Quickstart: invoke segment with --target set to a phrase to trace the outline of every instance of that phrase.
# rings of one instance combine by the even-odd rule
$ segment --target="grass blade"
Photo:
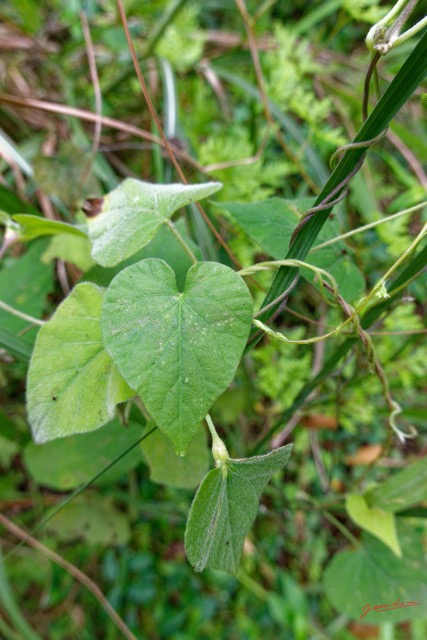
[[[393,118],[423,80],[427,73],[427,30],[384,93],[356,136],[353,142],[363,142],[368,141],[382,133],[387,127]],[[318,212],[308,221],[297,235],[285,258],[304,260],[331,211],[332,207]],[[360,148],[353,148],[347,152],[337,166],[316,200],[315,206],[320,204],[355,168],[366,149]],[[277,273],[263,303],[263,307],[268,305],[279,297],[291,284],[297,272],[296,267],[281,267]],[[246,352],[255,346],[262,336],[257,333],[258,329],[253,329],[249,341]],[[280,305],[275,305],[258,318],[265,323]]]

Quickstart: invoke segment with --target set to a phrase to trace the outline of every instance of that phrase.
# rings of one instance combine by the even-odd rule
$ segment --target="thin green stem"
[[[317,245],[310,250],[310,253],[315,252],[325,247],[358,234],[364,232],[377,226],[396,219],[404,215],[416,212],[427,206],[427,201],[424,201],[419,204],[386,217],[345,233]]]
[[[334,516],[321,504],[320,504],[308,494],[304,493],[302,497],[310,503],[316,510],[320,511],[323,516],[332,524],[355,546],[360,547],[361,545],[357,539],[348,529],[345,525],[344,525]]]
[[[351,543],[357,547],[361,546],[360,542],[357,539],[348,529],[345,525],[344,525],[328,511],[323,509],[320,509],[323,516],[341,532]]]
[[[410,38],[417,33],[427,25],[427,15],[412,27],[396,38],[392,44],[393,48],[401,44]]]
[[[240,569],[238,572],[236,577],[246,590],[256,596],[261,602],[266,602],[269,592],[265,589],[257,582],[250,577],[247,573]]]
[[[184,250],[190,258],[192,260],[193,264],[197,264],[198,260],[195,255],[174,224],[171,220],[166,220],[166,224],[175,236],[178,241]]]
[[[399,34],[402,27],[407,20],[417,4],[419,0],[398,0],[389,12],[378,22],[371,28],[366,37],[366,44],[368,49],[372,50],[376,49],[381,55],[385,55],[390,49],[398,44]],[[423,25],[419,26],[418,24],[410,29],[412,35],[418,31]],[[402,35],[406,36],[406,33]]]
[[[419,233],[413,241],[409,246],[399,258],[389,269],[383,277],[377,284],[374,288],[369,296],[371,298],[374,294],[391,276],[395,271],[406,259],[413,251],[416,247],[421,241],[427,233],[427,224],[425,224]]]
[[[12,307],[6,303],[0,300],[0,309],[4,309],[3,310],[32,324],[42,326],[45,324],[45,321],[40,320],[26,314]]]

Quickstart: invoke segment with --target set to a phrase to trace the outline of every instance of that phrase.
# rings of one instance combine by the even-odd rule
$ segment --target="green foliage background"
[[[244,547],[241,568],[235,576],[210,570],[196,575],[184,556],[184,529],[194,491],[211,462],[203,432],[183,462],[160,442],[148,439],[93,483],[91,479],[151,426],[136,404],[121,405],[116,419],[102,430],[36,447],[31,440],[25,408],[25,375],[38,328],[0,309],[0,513],[31,531],[83,482],[90,485],[34,535],[93,579],[137,638],[188,640],[192,638],[364,638],[358,617],[368,592],[351,587],[354,569],[369,550],[382,566],[394,568],[391,581],[372,570],[367,577],[379,591],[369,591],[372,602],[387,582],[390,599],[417,597],[422,603],[410,622],[403,616],[381,623],[373,612],[363,622],[377,625],[377,638],[426,638],[426,599],[416,579],[426,546],[426,441],[424,280],[409,280],[369,331],[394,397],[402,405],[404,423],[416,426],[420,437],[404,444],[391,437],[382,388],[360,341],[305,401],[285,441],[295,443],[286,474],[277,473],[265,490],[257,520]],[[329,177],[328,160],[337,147],[351,140],[362,124],[360,108],[369,56],[363,41],[370,26],[386,13],[387,6],[376,0],[346,0],[246,3],[250,15],[257,15],[254,28],[272,123],[268,123],[241,13],[233,0],[178,2],[127,0],[124,4],[133,41],[157,111],[171,140],[206,170],[207,176],[186,160],[180,162],[190,183],[221,181],[224,186],[205,207],[211,221],[244,267],[269,258],[269,250],[241,224],[226,203],[248,204],[274,197],[294,201],[315,196]],[[113,0],[78,2],[18,0],[1,6],[3,53],[0,69],[0,209],[8,213],[52,213],[67,224],[84,222],[80,206],[85,197],[100,197],[129,176],[160,184],[180,181],[159,145],[103,125],[98,150],[93,155],[94,123],[67,113],[60,115],[33,104],[23,109],[6,98],[29,98],[92,112],[97,107],[82,26],[82,11],[90,24],[104,115],[157,135],[133,67],[116,4]],[[0,540],[4,562],[0,567],[0,638],[118,639],[121,635],[93,596],[42,554],[30,547],[16,548],[18,539],[3,527]],[[349,335],[337,336],[318,346],[279,344],[267,338],[242,360],[233,383],[213,406],[211,414],[233,458],[244,458],[265,438],[289,426],[289,413],[308,380]],[[73,285],[87,280],[106,287],[121,268],[149,256],[167,260],[181,283],[190,264],[180,245],[162,230],[150,244],[117,268],[95,265],[86,238],[63,234],[15,245],[4,252],[0,269],[0,300],[35,318],[49,318]],[[388,138],[375,146],[324,230],[336,236],[421,203],[426,197],[426,104],[421,86],[392,123]],[[426,220],[426,206],[343,241],[350,264],[362,274],[362,287],[349,302],[356,305],[416,237]],[[419,459],[425,463],[404,485],[421,487],[416,504],[402,496],[403,516],[390,507],[410,569],[403,569],[386,545],[365,533],[347,516],[345,496],[364,493],[375,507],[375,489]],[[289,311],[276,325],[289,339],[306,340],[340,325],[342,312],[328,306],[309,278],[301,280],[288,303]],[[234,266],[193,204],[174,221],[198,257]],[[384,90],[415,46],[412,39],[380,61],[380,88]],[[261,273],[249,284],[257,309],[273,279],[270,273]],[[360,459],[382,446],[382,457],[368,465]],[[386,493],[379,493],[380,507],[387,510]],[[420,6],[411,17],[412,23],[423,16]]]

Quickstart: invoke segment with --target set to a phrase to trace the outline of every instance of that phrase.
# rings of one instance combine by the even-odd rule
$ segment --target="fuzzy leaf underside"
[[[185,534],[185,546],[188,559],[197,572],[206,568],[217,569],[235,573],[238,567],[245,538],[255,520],[262,491],[275,472],[283,469],[287,463],[293,446],[287,445],[265,455],[244,459],[230,459],[224,463],[226,467],[226,475],[221,467],[212,470],[208,473],[200,486],[192,503]]]

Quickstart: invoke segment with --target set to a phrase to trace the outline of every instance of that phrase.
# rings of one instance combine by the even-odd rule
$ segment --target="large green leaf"
[[[24,449],[24,461],[33,479],[39,484],[57,490],[66,490],[75,489],[95,476],[104,468],[114,461],[120,453],[124,451],[141,437],[141,427],[135,423],[125,427],[118,420],[114,420],[99,432],[91,432],[67,437],[52,441],[42,445],[37,445],[31,442]],[[97,484],[111,484],[143,461],[140,449],[136,446],[123,458],[117,462],[97,480]]]
[[[277,260],[284,258],[293,232],[302,215],[313,203],[313,199],[307,198],[301,198],[295,201],[278,198],[272,198],[267,200],[251,203],[222,203],[217,205],[229,212],[243,230],[253,240],[268,254]],[[341,294],[345,299],[352,301],[359,298],[364,291],[365,283],[362,274],[351,259],[351,250],[342,242],[337,242],[310,254],[307,258],[307,262],[328,271],[336,280]],[[327,226],[323,227],[315,244],[320,244],[339,235],[338,225],[331,221]],[[312,271],[303,270],[302,275],[316,286],[315,275]]]
[[[405,526],[401,525],[398,531],[405,557],[399,559],[381,542],[368,534],[364,534],[361,546],[355,549],[341,551],[334,556],[324,573],[324,584],[327,597],[338,611],[357,619],[363,614],[363,608],[369,603],[371,610],[365,615],[365,621],[371,623],[396,622],[426,617],[427,587],[426,575],[427,567],[423,547],[423,531],[409,525]],[[394,608],[381,608],[374,611],[374,606],[395,604]],[[420,603],[412,606],[401,606],[410,602]]]
[[[137,391],[157,425],[171,440],[177,453],[183,455],[198,427],[216,398],[227,388],[234,376],[250,330],[252,315],[252,298],[242,278],[229,268],[217,263],[198,263],[189,270],[183,292],[178,291],[174,271],[163,260],[147,259],[125,269],[114,278],[106,292],[102,312],[102,330],[106,348],[129,385]]]
[[[36,318],[40,318],[46,306],[47,296],[52,290],[53,286],[52,266],[44,264],[40,259],[46,245],[43,241],[37,241],[30,246],[24,255],[18,259],[14,259],[3,263],[0,268],[0,299],[16,309]],[[17,343],[25,344],[32,348],[38,328],[27,321],[0,309],[0,334],[4,333],[5,338],[8,332],[15,337]],[[12,351],[14,341],[12,337]],[[6,348],[8,347],[6,338]]]
[[[101,335],[100,318],[103,290],[90,283],[84,283],[76,286],[68,297],[60,305],[53,316],[39,331],[30,364],[27,387],[27,409],[35,441],[41,443],[55,438],[95,430],[113,419],[115,405],[135,395],[123,380],[103,346]]]
[[[93,243],[92,257],[103,266],[112,267],[134,254],[139,249],[145,246],[154,237],[161,225],[165,224],[177,210],[195,201],[207,197],[220,189],[221,183],[213,182],[196,185],[171,184],[167,185],[155,185],[134,179],[128,178],[118,187],[112,191],[103,198],[100,212],[93,217],[88,218],[88,234]]]
[[[237,570],[245,538],[255,519],[261,494],[264,488],[275,472],[284,468],[290,456],[292,445],[287,445],[265,455],[244,459],[229,459],[223,462],[223,467],[210,470],[198,490],[192,504],[185,533],[185,546],[188,559],[197,572],[206,568],[219,569],[233,573]]]
[[[395,517],[393,513],[384,511],[378,507],[369,507],[363,495],[352,494],[346,497],[346,510],[351,519],[360,527],[375,536],[390,548],[394,552],[396,556],[401,557],[402,553],[397,534]]]
[[[394,474],[388,479],[366,495],[368,504],[374,506],[378,506],[385,511],[396,512],[407,508],[427,500],[427,456],[424,456],[404,469]]]
[[[194,489],[200,484],[209,467],[209,450],[207,444],[206,432],[203,428],[198,430],[188,448],[185,457],[177,456],[170,441],[160,430],[156,429],[149,437],[141,443],[141,448],[147,460],[150,471],[150,477],[151,481],[168,486],[186,489]]]

